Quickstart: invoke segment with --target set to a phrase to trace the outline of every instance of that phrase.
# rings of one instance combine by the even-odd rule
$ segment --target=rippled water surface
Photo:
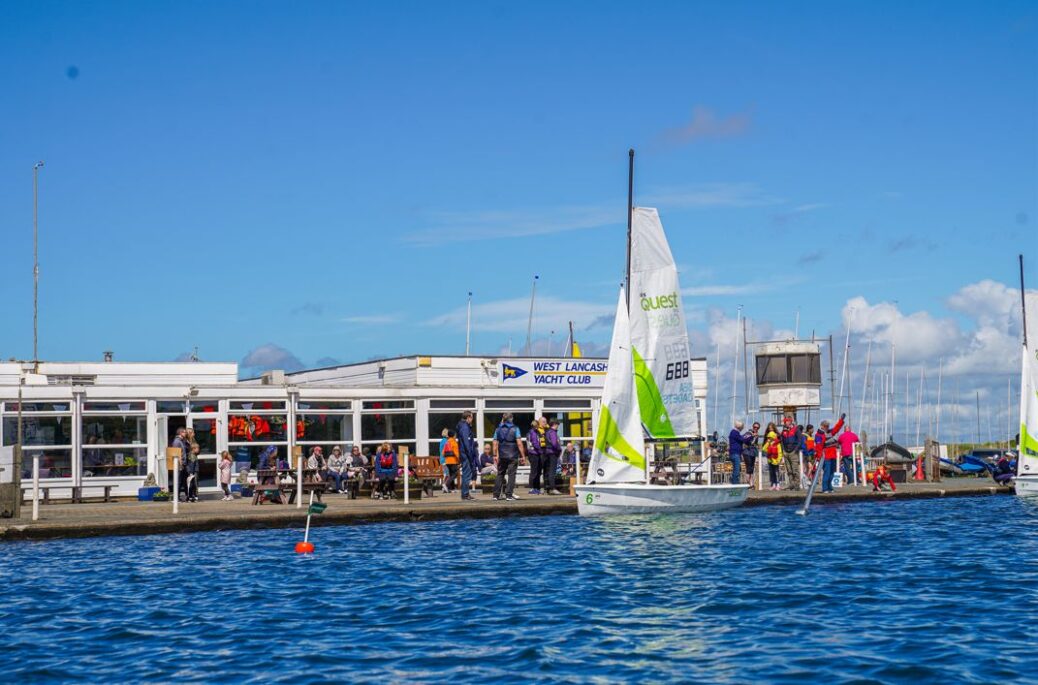
[[[292,554],[298,531],[226,532],[0,545],[0,623],[5,681],[345,681],[601,681],[994,683],[1038,680],[1038,505],[1005,496],[818,507],[804,519],[788,507],[745,508],[713,515],[600,519],[557,517],[318,528],[313,532],[318,554],[309,559]]]

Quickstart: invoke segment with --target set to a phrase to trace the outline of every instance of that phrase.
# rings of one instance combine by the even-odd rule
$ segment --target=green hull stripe
[[[600,424],[596,441],[596,450],[612,460],[627,464],[637,469],[645,471],[645,457],[632,447],[622,434],[620,428],[612,416],[607,405],[601,408]],[[619,458],[610,452],[610,448],[627,458],[625,459]]]
[[[650,437],[658,439],[676,437],[669,415],[652,372],[636,348],[632,348],[633,352],[634,372],[639,403],[641,420]]]

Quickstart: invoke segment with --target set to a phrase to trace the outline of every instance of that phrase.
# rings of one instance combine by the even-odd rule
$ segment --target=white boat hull
[[[1016,495],[1026,497],[1038,497],[1038,475],[1032,475],[1017,475],[1014,480]]]
[[[737,507],[745,501],[750,488],[749,484],[735,485],[672,485],[622,484],[608,484],[576,485],[579,515],[586,516],[625,514],[690,513],[715,511]]]

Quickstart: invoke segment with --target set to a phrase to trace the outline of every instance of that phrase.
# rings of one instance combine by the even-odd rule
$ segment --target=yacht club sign
[[[561,387],[603,387],[608,365],[606,361],[577,359],[563,360],[547,360],[526,359],[499,363],[498,371],[502,386],[532,386],[543,385]]]

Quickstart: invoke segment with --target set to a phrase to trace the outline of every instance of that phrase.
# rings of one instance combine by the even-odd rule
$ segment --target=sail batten
[[[635,389],[630,329],[624,292],[621,288],[610,348],[608,367],[601,403],[601,407],[588,474],[588,483],[629,483],[643,480],[645,469],[644,439],[640,422],[638,395]]]
[[[676,266],[657,211],[653,208],[635,207],[632,214],[630,297],[630,317],[634,367],[642,426],[650,439],[661,439],[698,436],[701,432],[695,406],[690,349]]]

